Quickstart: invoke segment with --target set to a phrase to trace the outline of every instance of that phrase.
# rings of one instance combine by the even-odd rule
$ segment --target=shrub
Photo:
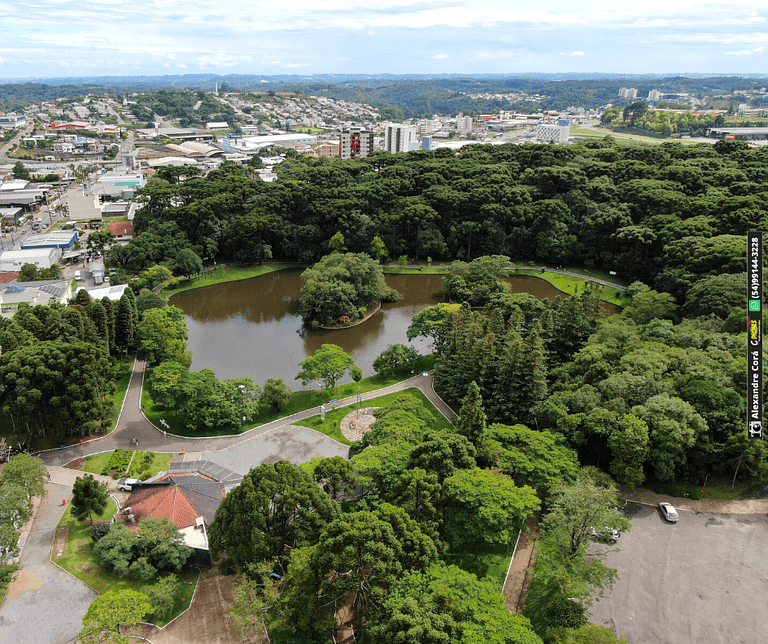
[[[95,521],[90,528],[90,536],[93,541],[97,542],[109,532],[112,523],[105,521]]]

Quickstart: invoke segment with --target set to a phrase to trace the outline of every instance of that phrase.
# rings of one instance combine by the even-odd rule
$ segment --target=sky
[[[270,75],[344,73],[392,74],[567,73],[670,74],[675,73],[768,74],[768,3],[749,0],[643,0],[639,2],[527,0],[237,0],[0,0],[0,79],[205,73]]]

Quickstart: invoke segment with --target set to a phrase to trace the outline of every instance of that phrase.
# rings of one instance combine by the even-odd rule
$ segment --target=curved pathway
[[[115,430],[105,437],[88,441],[83,444],[43,452],[39,455],[48,466],[63,466],[75,459],[120,448],[132,449],[131,438],[137,437],[139,449],[166,453],[195,452],[213,452],[241,446],[302,420],[319,414],[319,406],[275,420],[238,435],[219,437],[188,438],[165,433],[150,422],[141,410],[141,395],[146,363],[136,359],[132,376]],[[450,420],[456,415],[451,409],[434,391],[431,376],[427,374],[419,374],[409,379],[381,389],[361,394],[361,401],[414,387],[420,389],[442,414]],[[357,403],[357,394],[334,402],[336,407],[348,406]],[[326,437],[328,441],[336,442]]]
[[[34,518],[29,524],[30,531],[22,552],[19,571],[9,586],[7,594],[0,610],[0,642],[19,644],[66,644],[82,630],[82,620],[90,604],[97,595],[94,591],[57,566],[50,563],[52,536],[65,509],[61,502],[62,498],[71,499],[71,484],[45,483],[46,493],[42,498],[35,500],[36,509]]]

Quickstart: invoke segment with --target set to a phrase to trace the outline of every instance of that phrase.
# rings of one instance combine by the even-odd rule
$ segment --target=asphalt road
[[[612,590],[594,604],[590,612],[590,619],[624,635],[631,644],[755,644],[768,641],[768,611],[764,605],[768,593],[768,558],[765,553],[768,540],[768,518],[765,514],[749,515],[681,512],[678,524],[665,523],[656,508],[631,504],[628,515],[634,528],[623,536],[618,544],[621,552],[611,552],[604,560],[607,566],[617,569],[619,577]],[[593,546],[604,551],[607,547]]]
[[[286,459],[292,463],[302,463],[318,456],[330,457],[339,456],[347,458],[349,447],[334,440],[312,429],[294,426],[285,426],[260,435],[253,439],[228,448],[203,453],[201,458],[218,464],[234,472],[244,475],[262,463],[272,463]]]
[[[46,483],[46,492],[37,511],[37,515],[22,554],[20,570],[10,587],[0,612],[0,641],[4,644],[67,644],[82,628],[82,620],[96,593],[49,561],[52,544],[52,536],[65,508],[61,506],[61,498],[71,499],[71,487]]]

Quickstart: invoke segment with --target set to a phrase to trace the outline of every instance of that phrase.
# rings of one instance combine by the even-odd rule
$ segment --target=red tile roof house
[[[117,242],[128,242],[134,235],[134,229],[133,222],[129,221],[120,221],[111,223],[107,226],[107,230],[114,234]]]
[[[171,523],[175,524],[182,535],[185,544],[193,548],[194,552],[188,563],[190,565],[211,568],[211,563],[207,530],[225,494],[225,488],[222,483],[200,473],[186,472],[164,473],[147,482],[145,487],[141,487],[132,493],[119,516],[130,530],[138,530],[138,522],[144,518],[168,518]]]

